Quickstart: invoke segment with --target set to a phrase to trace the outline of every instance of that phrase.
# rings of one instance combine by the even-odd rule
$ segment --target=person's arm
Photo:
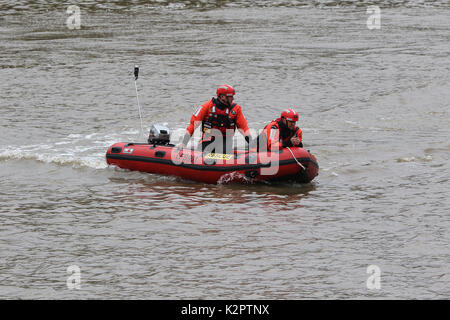
[[[297,135],[300,141],[299,145],[298,146],[302,148],[303,148],[302,137],[302,130],[299,128],[297,132]]]
[[[251,138],[251,134],[249,129],[248,126],[247,120],[245,118],[242,112],[242,110],[240,106],[239,105],[236,111],[236,118],[235,122],[239,132],[244,136],[247,143],[250,143]]]
[[[195,130],[202,122],[206,115],[208,111],[208,106],[206,105],[202,105],[197,108],[195,112],[192,116],[190,120],[190,123],[187,128],[184,136],[182,142],[182,146],[186,146],[189,141]]]
[[[275,125],[268,125],[264,131],[267,139],[267,151],[269,151],[273,149],[278,149],[278,150],[284,147],[283,143],[280,140],[279,128]]]

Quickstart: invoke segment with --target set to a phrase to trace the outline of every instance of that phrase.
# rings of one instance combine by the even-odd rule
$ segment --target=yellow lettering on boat
[[[212,153],[208,153],[205,158],[208,159],[224,160],[228,160],[232,159],[233,156],[229,154],[224,154]]]

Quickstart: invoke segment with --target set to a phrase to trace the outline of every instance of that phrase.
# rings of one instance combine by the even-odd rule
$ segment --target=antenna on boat
[[[141,113],[141,109],[138,96],[137,83],[137,81],[139,73],[139,66],[137,65],[135,65],[134,70],[134,75],[135,79],[134,80],[136,92],[138,106],[139,112],[140,121],[141,129],[141,138],[144,136],[143,131],[144,133],[143,126],[142,117]]]

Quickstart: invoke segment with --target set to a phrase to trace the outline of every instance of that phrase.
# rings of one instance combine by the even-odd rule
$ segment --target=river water
[[[80,29],[70,29],[68,3],[56,1],[0,1],[0,180],[0,299],[448,299],[450,295],[450,197],[450,87],[450,7],[447,1],[176,1],[88,1],[79,2]],[[154,123],[168,122],[174,142],[181,137],[195,108],[213,97],[218,84],[231,83],[237,91],[235,101],[241,105],[251,130],[259,130],[289,105],[299,112],[305,147],[315,154],[320,166],[319,176],[310,184],[226,184],[210,185],[107,167],[104,155],[109,145],[119,141],[142,142],[133,73],[135,63],[141,70],[137,83],[145,131]],[[374,4],[380,6],[380,29],[374,28],[366,8]],[[81,283],[73,279],[69,266],[79,267]],[[244,145],[243,137],[238,134],[238,144]]]

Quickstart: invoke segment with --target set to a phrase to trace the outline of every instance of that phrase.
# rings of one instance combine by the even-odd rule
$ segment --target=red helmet
[[[284,118],[289,121],[298,121],[299,117],[297,112],[292,109],[286,109],[281,113],[281,117]]]
[[[235,91],[233,87],[229,85],[226,84],[219,86],[216,93],[218,97],[220,94],[225,94],[227,96],[233,96],[235,95]]]

